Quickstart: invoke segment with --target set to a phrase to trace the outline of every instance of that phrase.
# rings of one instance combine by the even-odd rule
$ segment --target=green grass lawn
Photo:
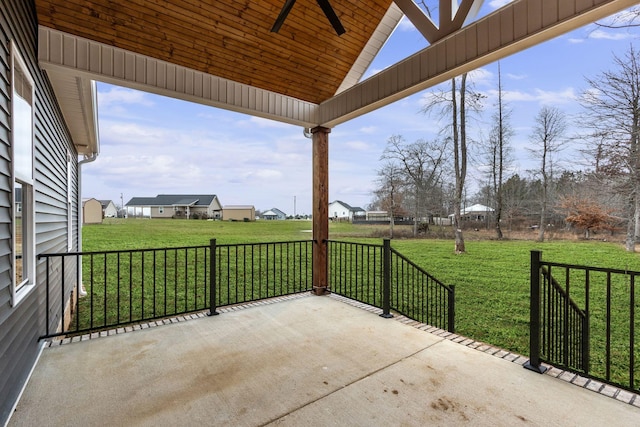
[[[626,252],[622,244],[598,241],[556,241],[541,243],[523,240],[466,240],[467,254],[457,255],[453,253],[453,241],[438,239],[400,239],[392,241],[392,246],[442,282],[456,287],[456,333],[522,354],[527,355],[529,346],[529,274],[531,250],[541,250],[545,261],[634,270],[640,271],[640,254]],[[83,228],[83,250],[88,251],[205,245],[214,237],[221,244],[307,240],[312,238],[310,221],[280,221],[234,222],[191,220],[108,219],[101,225],[90,225]],[[346,223],[330,223],[330,239],[374,243],[381,243],[383,239],[370,237],[383,235],[384,227],[356,226]]]

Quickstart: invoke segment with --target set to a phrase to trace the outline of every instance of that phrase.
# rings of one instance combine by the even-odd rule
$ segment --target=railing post
[[[46,267],[46,305],[45,319],[46,325],[46,334],[49,335],[50,333],[49,318],[50,304],[49,300],[50,288],[50,257],[45,257]]]
[[[541,251],[531,251],[530,282],[530,360],[523,364],[525,368],[542,374],[548,369],[540,365],[540,336],[541,332],[540,323],[540,275]]]
[[[217,275],[217,271],[216,244],[216,239],[210,239],[210,276],[209,278],[210,290],[209,294],[210,298],[210,310],[208,316],[218,315],[219,314],[216,310],[216,303]]]
[[[389,239],[383,239],[383,282],[382,305],[383,312],[380,316],[384,318],[392,318],[393,316],[390,312],[391,281],[391,247]]]
[[[450,285],[451,290],[448,294],[448,332],[455,333],[455,285]]]
[[[582,357],[582,368],[585,374],[589,374],[590,368],[590,339],[589,324],[590,326],[589,312],[585,310],[585,316],[582,322],[581,347]],[[631,357],[633,357],[633,352],[631,352]],[[633,324],[630,325],[633,327]],[[634,366],[633,364],[630,366]]]

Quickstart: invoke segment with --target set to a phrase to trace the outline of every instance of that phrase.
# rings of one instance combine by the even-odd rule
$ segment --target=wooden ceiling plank
[[[133,50],[136,46],[136,44],[120,43],[123,46],[119,46],[129,50]],[[255,77],[255,70],[252,69],[247,71],[247,76],[252,76],[253,80],[257,82],[260,80]],[[222,77],[234,79],[238,75],[239,67],[236,66],[236,71],[233,75],[227,76],[222,76]],[[321,80],[316,80],[315,82],[311,81],[310,85],[315,84],[316,89],[320,86]],[[186,54],[183,61],[187,63],[186,65],[190,65],[188,60],[192,57]],[[265,80],[264,83],[268,83],[273,85],[277,81],[269,80]],[[180,59],[180,53],[175,53],[173,59]],[[112,33],[114,37],[117,37],[118,33],[117,31],[113,31]],[[222,56],[220,59],[225,62],[228,60]],[[158,58],[160,59],[169,60],[173,58]]]
[[[335,69],[339,68],[335,62],[332,62],[327,65],[325,70],[321,67],[313,67],[317,71],[313,81],[309,84],[314,86],[316,90],[323,85],[320,82],[324,81],[324,85],[327,86],[327,80],[324,80],[323,77],[326,79],[326,76],[329,75],[329,71],[333,71],[335,74]],[[294,83],[300,83],[305,81],[309,76],[314,74],[307,71],[301,72],[299,77],[297,77]],[[234,70],[234,76],[224,75],[224,77],[228,78],[232,78],[238,74],[239,67],[237,61],[233,64]],[[122,38],[123,36],[122,32],[115,31],[111,31],[111,37],[118,38],[118,37]],[[251,83],[258,80],[254,78],[247,80],[252,74],[255,70],[249,70],[249,73],[245,77],[245,81],[249,81]],[[200,41],[196,36],[195,38],[196,42],[190,47],[193,49],[198,49]],[[235,45],[238,52],[242,51],[246,51],[246,47],[241,44]],[[131,33],[131,37],[138,37],[137,30],[132,30],[136,27],[134,23]],[[297,65],[293,65],[296,63],[290,63],[287,71],[290,72],[295,69]],[[306,56],[298,59],[302,62],[300,65],[304,65],[304,62],[308,61],[310,57]],[[135,11],[129,11],[128,15],[136,17],[143,17],[139,15],[136,15]],[[149,43],[158,43],[160,39],[156,37],[155,39],[151,39]],[[121,41],[120,45],[125,48],[130,49],[135,46],[130,45],[124,46]],[[200,51],[202,55],[206,55],[206,52],[202,49],[206,49],[204,45]],[[193,66],[193,62],[183,62],[184,66],[185,65]],[[331,88],[327,90],[325,95],[332,93],[333,88]],[[333,85],[339,84],[339,81],[328,81]],[[112,13],[107,9],[103,9],[101,13]],[[217,61],[224,61],[224,57],[218,57]],[[171,60],[172,58],[170,57],[164,57],[160,59]],[[150,32],[146,32],[145,35],[148,39],[151,36],[146,34]],[[69,31],[69,28],[61,28],[62,30]],[[110,32],[105,29],[104,33],[108,34]],[[174,40],[177,46],[179,40]],[[268,83],[274,79],[267,79]],[[211,57],[210,55],[210,59],[216,59],[216,57]],[[114,19],[118,19],[117,13]],[[230,44],[228,47],[234,46],[234,44]],[[183,60],[188,61],[189,59],[188,57]],[[278,60],[278,58],[273,58],[274,61]],[[346,70],[343,70],[343,74],[347,72]],[[138,28],[142,32],[143,28]],[[75,18],[79,18],[77,15]],[[79,35],[87,36],[83,34]],[[311,95],[316,97],[317,95]],[[174,54],[175,57],[175,51]]]

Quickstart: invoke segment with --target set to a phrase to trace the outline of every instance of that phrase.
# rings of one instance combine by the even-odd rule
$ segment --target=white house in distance
[[[266,220],[285,220],[286,218],[286,214],[282,211],[276,208],[272,208],[272,209],[262,213],[261,217]]]
[[[461,209],[461,216],[464,220],[471,221],[485,221],[489,215],[493,213],[496,209],[480,204],[475,204],[471,206]],[[454,215],[455,214],[450,214],[449,217],[452,221]]]
[[[102,206],[103,216],[105,218],[113,218],[117,217],[118,211],[116,206],[113,202],[112,200],[99,200]]]
[[[366,214],[365,210],[359,207],[353,207],[339,200],[330,203],[328,208],[329,218],[333,219],[344,220],[352,220],[356,217],[363,216],[363,220]]]

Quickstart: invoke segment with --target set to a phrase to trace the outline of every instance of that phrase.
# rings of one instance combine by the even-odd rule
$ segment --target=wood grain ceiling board
[[[278,33],[271,33],[270,29],[284,4],[284,0],[35,0],[39,24],[62,31],[203,72],[310,102],[319,103],[333,96],[391,5],[392,0],[333,0],[331,3],[347,31],[342,37],[337,35],[315,0],[298,0]]]

